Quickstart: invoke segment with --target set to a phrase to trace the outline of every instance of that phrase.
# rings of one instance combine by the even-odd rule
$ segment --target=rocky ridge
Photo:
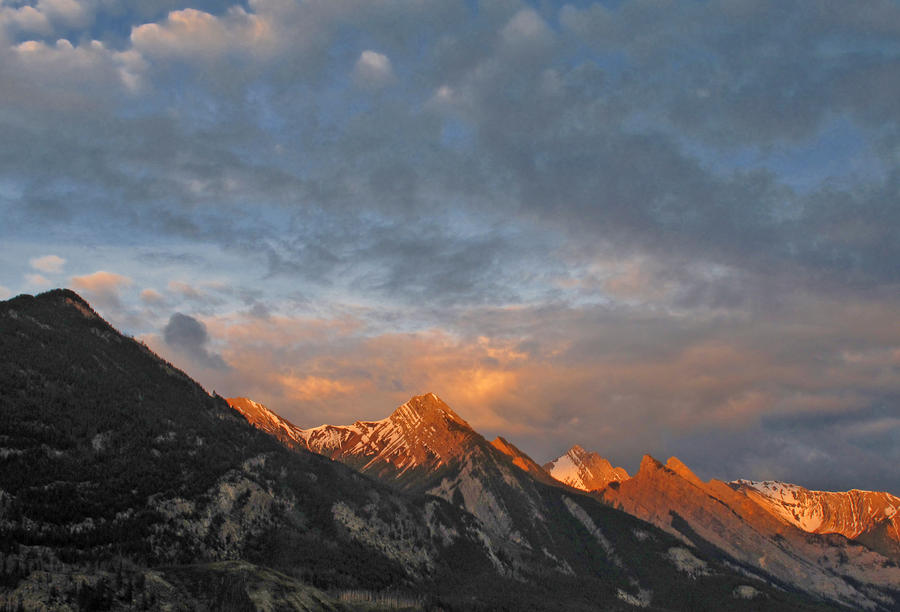
[[[781,583],[798,586],[811,593],[861,609],[896,609],[900,603],[896,589],[900,582],[900,568],[881,554],[841,536],[810,534],[783,520],[750,494],[715,479],[704,482],[677,458],[670,458],[665,465],[648,455],[643,458],[638,474],[630,479],[613,483],[595,494],[607,503],[645,520],[683,539],[686,543],[701,549],[717,549],[746,568],[765,572]]]
[[[413,397],[383,420],[358,422],[347,426],[325,425],[309,429],[290,428],[290,445],[301,444],[404,491],[416,491],[439,497],[471,513],[481,524],[485,541],[499,560],[505,558],[518,578],[542,573],[542,581],[554,582],[578,579],[584,575],[620,577],[630,586],[617,588],[614,595],[618,605],[644,607],[652,605],[667,607],[680,596],[667,591],[673,585],[668,578],[673,570],[682,577],[675,580],[683,588],[704,590],[699,583],[705,580],[717,581],[736,570],[724,565],[717,551],[712,558],[689,543],[670,538],[643,522],[611,508],[592,497],[554,480],[527,455],[503,438],[488,442],[433,393]],[[731,586],[727,593],[730,608],[748,593],[762,593],[757,587]],[[273,428],[268,413],[261,419],[255,409],[244,416],[278,432],[286,431],[281,422]],[[757,580],[768,580],[766,573],[746,571]],[[239,412],[246,403],[229,400]],[[762,609],[782,609],[772,601]],[[749,606],[759,609],[759,601],[748,601]]]
[[[887,556],[900,560],[900,498],[886,492],[854,490],[843,492],[815,491],[796,485],[774,481],[757,482],[740,479],[730,484],[780,518],[806,532],[824,534],[838,534],[861,542]]]
[[[594,452],[587,451],[578,445],[574,445],[571,449],[558,458],[544,465],[543,469],[554,478],[575,488],[587,491],[599,490],[605,487],[611,482],[619,482],[629,478],[627,471],[620,467],[615,467],[605,458]]]

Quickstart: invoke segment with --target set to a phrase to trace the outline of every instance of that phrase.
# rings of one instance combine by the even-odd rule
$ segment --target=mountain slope
[[[740,480],[730,484],[784,520],[806,532],[825,534],[836,533],[862,542],[871,548],[895,559],[900,559],[900,498],[888,493],[856,490],[840,492],[812,491],[796,485],[774,481],[757,482]]]
[[[587,491],[602,489],[610,483],[629,479],[628,473],[621,467],[613,467],[608,460],[596,453],[587,451],[579,445],[575,445],[562,456],[544,465],[543,469],[554,478],[575,488]]]
[[[881,555],[839,536],[810,535],[772,514],[769,508],[759,504],[755,498],[720,481],[703,482],[680,461],[672,457],[665,465],[645,455],[638,473],[631,479],[613,483],[596,494],[607,503],[650,522],[702,549],[717,549],[751,570],[765,572],[782,583],[796,585],[811,593],[861,609],[896,609],[900,604],[900,568]]]
[[[514,465],[527,473],[533,478],[545,484],[556,485],[557,481],[532,459],[526,454],[513,444],[500,435],[490,442],[496,449],[509,457]]]

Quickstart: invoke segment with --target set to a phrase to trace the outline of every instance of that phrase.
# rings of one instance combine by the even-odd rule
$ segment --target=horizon
[[[501,434],[532,457],[553,458],[576,443],[633,472],[643,455],[680,458],[702,478],[779,480],[818,490],[900,490],[900,240],[900,105],[900,4],[889,1],[851,8],[839,3],[763,3],[741,0],[656,4],[642,0],[440,3],[414,0],[309,2],[184,0],[140,3],[24,0],[0,8],[0,193],[0,299],[66,285],[85,297],[105,319],[222,396],[247,396],[301,426],[372,420],[416,393],[433,390],[488,438]]]
[[[210,396],[216,395],[231,404],[231,400],[240,399],[250,401],[260,405],[291,424],[304,430],[313,430],[328,426],[345,427],[361,421],[368,423],[386,421],[397,410],[415,399],[431,396],[442,402],[467,423],[467,419],[441,398],[441,394],[434,391],[425,391],[414,394],[401,403],[391,408],[382,418],[368,419],[357,419],[347,423],[333,423],[325,422],[317,425],[301,426],[264,404],[246,396],[225,396],[217,394],[215,390],[205,389]],[[598,455],[609,461],[613,467],[625,469],[629,477],[634,477],[640,471],[640,467],[647,457],[666,466],[673,459],[682,462],[676,455],[667,456],[663,459],[648,452],[643,454],[635,466],[620,465],[613,457],[605,455],[596,449],[574,443],[553,456],[537,459],[528,452],[524,453],[543,469],[546,464],[557,461],[576,448]],[[876,490],[854,487],[843,490],[817,489],[804,485],[804,483],[769,479],[763,480],[739,477],[730,478],[720,477],[714,474],[705,476],[698,474],[704,482],[713,479],[725,482],[753,483],[779,483],[791,486],[798,486],[811,490],[817,490],[823,492],[847,492],[851,491],[876,492]],[[489,435],[484,434],[473,426],[473,431],[481,436],[489,443],[499,439],[512,444],[518,448],[519,444],[503,433],[499,432]],[[25,296],[34,297],[56,291],[70,291],[78,296],[93,308],[91,304],[76,292],[68,288],[58,287],[36,295],[22,294],[8,298]],[[892,490],[880,490],[895,495],[899,494]],[[697,473],[690,465],[684,464],[690,471]],[[192,380],[193,377],[189,371],[183,370]],[[102,313],[97,312],[104,320]],[[1,303],[9,300],[0,300]]]

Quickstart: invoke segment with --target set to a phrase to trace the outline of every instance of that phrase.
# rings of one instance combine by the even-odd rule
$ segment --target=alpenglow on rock
[[[844,492],[814,491],[797,485],[775,481],[756,482],[747,480],[737,480],[731,484],[777,516],[806,532],[822,534],[838,534],[862,542],[873,549],[900,561],[900,498],[886,492],[854,490]]]
[[[560,457],[544,465],[544,470],[557,480],[575,488],[587,491],[599,490],[605,487],[611,482],[620,482],[629,478],[627,471],[620,467],[615,467],[606,459],[594,452],[587,451],[579,445],[574,445],[570,450]]]

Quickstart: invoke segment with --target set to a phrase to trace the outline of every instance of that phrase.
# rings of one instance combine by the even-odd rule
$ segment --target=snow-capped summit
[[[588,451],[576,444],[563,455],[555,460],[546,464],[542,467],[554,478],[570,486],[587,491],[605,488],[610,482],[617,482],[629,479],[628,473],[621,467],[613,467],[609,461],[596,453]]]
[[[348,426],[323,425],[300,433],[310,450],[350,464],[364,471],[396,471],[397,476],[413,468],[425,468],[432,471],[464,453],[465,441],[476,435],[469,425],[433,392],[414,397],[394,410],[387,418],[376,421],[360,421]]]
[[[347,426],[326,424],[308,429],[301,429],[256,402],[242,398],[228,399],[229,404],[244,415],[252,424],[270,433],[289,446],[301,447],[348,464],[357,469],[379,476],[393,475],[397,477],[410,470],[433,471],[464,454],[467,440],[477,435],[465,421],[433,392],[414,397],[394,410],[387,418],[376,421],[359,421]]]
[[[900,555],[900,498],[889,493],[857,490],[838,492],[809,490],[801,486],[777,481],[763,481],[737,480],[730,484],[783,520],[807,532],[824,534],[835,533],[862,541],[875,550],[895,557]]]

